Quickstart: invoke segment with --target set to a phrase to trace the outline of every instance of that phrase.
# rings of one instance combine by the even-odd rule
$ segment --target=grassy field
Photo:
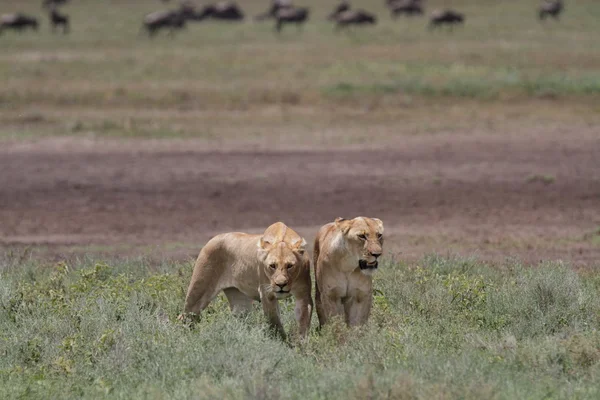
[[[72,35],[52,35],[38,0],[0,0],[0,13],[22,11],[43,17],[40,32],[0,34],[0,146],[7,145],[0,210],[11,221],[1,220],[0,255],[0,399],[26,398],[385,399],[600,399],[600,275],[595,257],[598,241],[596,158],[600,107],[600,3],[595,0],[568,1],[561,23],[536,21],[537,1],[427,0],[427,11],[450,6],[466,13],[467,23],[454,31],[428,32],[426,18],[391,20],[381,1],[354,0],[353,4],[379,14],[379,25],[335,33],[325,18],[334,1],[296,0],[311,7],[312,17],[301,33],[293,27],[276,36],[272,23],[195,23],[172,38],[162,34],[152,40],[139,32],[143,15],[166,6],[156,0],[74,0],[64,9],[72,18]],[[387,212],[391,246],[412,261],[434,248],[493,256],[493,264],[474,259],[429,256],[416,263],[387,258],[375,278],[375,306],[368,326],[351,330],[337,322],[317,333],[315,314],[309,340],[303,344],[293,333],[287,344],[269,336],[260,307],[244,318],[233,317],[224,298],[219,297],[192,329],[177,322],[193,262],[168,261],[169,247],[197,248],[218,217],[227,229],[255,221],[257,229],[269,208],[283,219],[297,218],[309,230],[331,218],[325,212],[363,207],[369,212]],[[396,155],[366,151],[368,162],[353,163],[355,152],[299,160],[295,152],[276,153],[279,147],[319,149],[378,146],[392,150],[403,141]],[[558,258],[586,260],[577,271],[567,263],[547,261],[531,266],[505,258],[529,252],[530,259]],[[210,148],[269,149],[252,159],[243,152],[209,158]],[[238,1],[249,16],[266,10],[268,0]],[[295,332],[292,301],[282,305],[286,330]],[[25,251],[31,244],[38,253],[48,245],[46,257],[32,257]],[[301,176],[302,170],[315,175],[311,181]],[[103,146],[94,141],[119,138]],[[299,186],[307,193],[293,197]],[[145,253],[147,258],[125,260]]]
[[[592,0],[569,3],[562,22],[541,24],[536,19],[536,2],[514,2],[459,0],[451,4],[467,14],[467,25],[452,32],[428,32],[426,18],[392,20],[381,2],[354,1],[355,7],[363,7],[379,14],[380,24],[336,34],[324,18],[334,3],[309,0],[300,2],[311,6],[312,18],[300,34],[292,27],[277,37],[270,22],[231,24],[210,22],[193,24],[172,39],[163,34],[152,41],[140,33],[140,22],[144,14],[163,7],[157,0],[104,1],[80,0],[65,8],[74,21],[72,36],[51,35],[45,17],[39,34],[7,32],[0,37],[3,51],[0,57],[0,137],[12,138],[55,135],[137,137],[198,137],[211,142],[242,137],[252,140],[285,134],[292,140],[308,135],[310,140],[324,141],[328,138],[310,136],[311,131],[330,131],[334,142],[339,142],[342,130],[348,142],[364,140],[366,127],[386,130],[386,134],[481,130],[491,124],[503,123],[528,128],[544,122],[567,125],[597,123],[600,86],[599,4]],[[38,0],[16,2],[0,0],[0,13],[21,10],[43,17]],[[267,0],[240,1],[249,16],[266,9]],[[428,11],[449,5],[444,1],[429,0]]]
[[[597,271],[575,273],[567,265],[544,263],[532,269],[509,261],[500,266],[490,266],[475,260],[429,257],[410,265],[388,260],[375,278],[376,296],[371,321],[363,328],[350,330],[336,323],[317,333],[315,317],[308,343],[301,344],[293,336],[288,345],[269,336],[259,306],[247,318],[233,318],[223,297],[218,299],[204,312],[202,320],[191,330],[177,322],[192,267],[191,263],[150,266],[142,260],[110,263],[82,260],[71,264],[43,265],[6,253],[0,265],[0,398],[208,398],[308,399],[341,398],[372,399],[453,398],[476,399],[592,399],[600,396],[600,333],[600,276]],[[286,329],[294,331],[292,301],[282,304]]]

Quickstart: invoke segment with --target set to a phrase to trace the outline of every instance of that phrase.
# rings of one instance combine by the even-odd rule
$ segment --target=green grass
[[[549,185],[555,182],[556,178],[552,175],[544,174],[535,174],[528,176],[526,180],[529,183],[533,183],[540,182],[546,185]]]
[[[509,262],[497,267],[472,260],[447,259],[431,255],[416,266],[387,260],[375,279],[376,295],[370,324],[360,329],[347,329],[341,324],[333,324],[317,334],[315,318],[308,342],[302,345],[293,336],[289,345],[275,339],[266,332],[264,319],[258,307],[247,318],[233,318],[224,299],[219,297],[203,314],[203,319],[191,330],[176,322],[192,267],[191,263],[150,265],[142,260],[105,263],[83,260],[71,264],[45,265],[13,255],[4,257],[0,269],[0,398],[236,398],[289,399],[346,398],[393,398],[592,399],[600,396],[600,299],[600,273],[592,271],[577,273],[561,263],[544,263],[532,268]],[[283,316],[287,330],[294,331],[293,302],[283,302]]]
[[[311,19],[301,34],[292,28],[277,37],[270,22],[231,24],[209,22],[192,24],[173,39],[163,34],[151,41],[139,32],[144,14],[165,7],[160,2],[147,0],[111,1],[79,0],[64,8],[73,19],[73,35],[51,35],[38,0],[0,1],[2,12],[22,10],[38,16],[44,21],[39,34],[7,32],[0,36],[3,51],[0,57],[0,137],[71,135],[143,137],[195,136],[212,141],[231,135],[228,128],[245,137],[258,130],[261,136],[281,131],[281,125],[301,130],[329,130],[330,118],[347,119],[348,107],[354,115],[364,110],[384,109],[389,118],[407,120],[398,109],[409,106],[437,115],[431,104],[446,106],[448,102],[480,101],[512,104],[516,100],[562,99],[560,106],[531,107],[538,116],[541,108],[554,107],[558,113],[572,112],[562,103],[574,101],[591,105],[585,117],[597,115],[597,100],[600,96],[600,46],[598,42],[600,6],[596,0],[582,0],[569,5],[560,23],[540,24],[536,18],[536,3],[465,0],[454,1],[451,6],[467,13],[467,25],[451,33],[427,31],[427,18],[392,20],[381,1],[355,0],[353,4],[379,14],[379,25],[336,33],[325,19],[333,4],[315,0],[301,1],[311,7]],[[245,119],[234,128],[216,127],[210,133],[205,127],[215,124],[204,113],[221,113],[220,118]],[[249,0],[240,3],[250,17],[264,10],[266,0]],[[426,12],[449,5],[442,0],[430,0]],[[193,113],[174,130],[170,126],[184,112]],[[38,112],[42,121],[22,120],[20,115]],[[68,129],[73,120],[82,121],[82,130]],[[313,127],[306,127],[306,110],[310,110]],[[126,119],[139,120],[139,124],[122,127]],[[283,112],[288,118],[283,124],[274,121]],[[472,114],[465,110],[464,120],[473,121]],[[339,127],[344,131],[357,125],[353,123]],[[96,126],[107,120],[113,127]],[[573,116],[567,125],[582,118]],[[362,119],[362,126],[369,126],[370,121]]]

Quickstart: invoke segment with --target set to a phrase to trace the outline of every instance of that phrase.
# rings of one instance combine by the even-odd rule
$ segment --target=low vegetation
[[[596,272],[576,272],[561,263],[544,263],[530,268],[511,261],[496,267],[473,260],[428,257],[416,265],[387,260],[375,278],[376,294],[372,318],[365,328],[348,330],[342,323],[334,323],[318,333],[315,318],[308,342],[303,344],[293,337],[286,344],[268,335],[259,306],[245,318],[232,317],[225,299],[219,298],[209,307],[198,324],[190,329],[177,322],[193,263],[151,265],[143,260],[106,262],[87,260],[47,265],[6,254],[0,265],[0,398],[253,398],[269,399],[364,398],[412,399],[450,398],[497,399],[532,398],[598,398],[600,389],[600,274]],[[293,302],[283,302],[283,313],[286,329],[294,329]]]
[[[551,184],[555,182],[555,178],[553,175],[543,174],[534,174],[527,177],[527,182],[529,183],[533,183],[540,182],[546,185],[547,185]]]

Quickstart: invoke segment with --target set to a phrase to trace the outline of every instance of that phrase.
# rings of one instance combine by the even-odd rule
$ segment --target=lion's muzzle
[[[359,266],[362,272],[363,271],[373,271],[377,269],[378,267],[378,261],[367,262],[367,261],[362,259],[360,260],[359,261]]]
[[[272,285],[271,284],[272,290],[277,296],[278,297],[284,297],[290,294],[290,286],[288,281],[284,279],[279,278],[279,279],[276,278]]]
[[[291,294],[289,290],[277,290],[277,289],[273,291],[277,299],[283,299],[289,297]]]

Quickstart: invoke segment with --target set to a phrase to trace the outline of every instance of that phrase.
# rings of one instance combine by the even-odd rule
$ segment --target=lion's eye
[[[289,269],[293,268],[294,265],[292,264],[286,264],[286,268]]]
[[[383,236],[380,232],[379,234],[378,232],[377,237],[380,241],[381,240]]]
[[[277,264],[270,264],[269,267],[274,270],[275,270],[277,266],[275,265]]]
[[[365,234],[362,234],[358,235],[358,239],[359,238],[362,240],[366,240],[367,238]]]

